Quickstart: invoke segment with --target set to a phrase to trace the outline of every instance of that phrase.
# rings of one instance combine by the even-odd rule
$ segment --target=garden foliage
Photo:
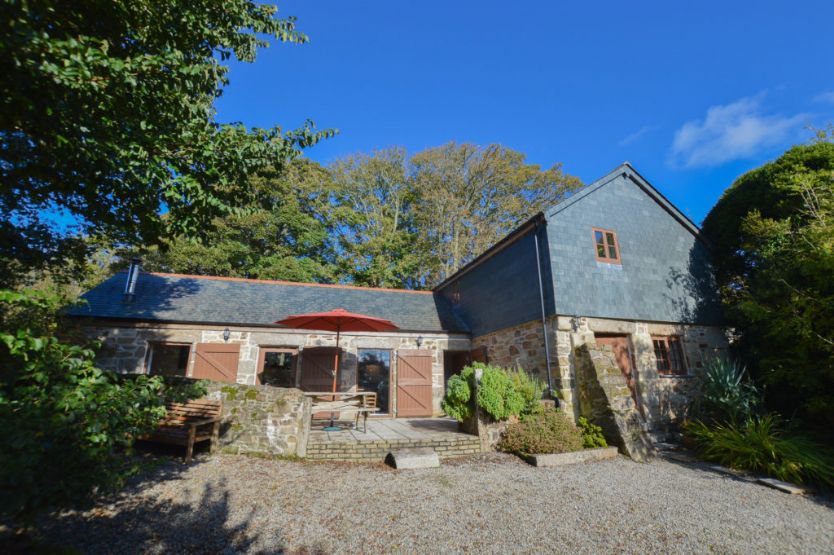
[[[752,417],[760,410],[762,404],[759,392],[746,376],[746,369],[737,363],[719,357],[708,362],[701,377],[700,388],[700,394],[695,411],[699,417],[708,421],[719,421],[740,422]]]
[[[519,416],[526,407],[524,397],[516,388],[512,379],[507,371],[502,368],[475,362],[475,368],[482,368],[482,376],[476,392],[476,400],[478,405],[495,420],[505,420],[512,416]]]
[[[447,382],[446,392],[442,401],[441,406],[444,412],[449,416],[461,422],[470,416],[472,412],[472,387],[474,376],[474,370],[470,365],[463,369],[461,373],[451,376]]]
[[[516,390],[522,396],[524,403],[524,407],[521,414],[533,414],[541,412],[543,408],[541,401],[543,393],[546,387],[544,383],[539,379],[531,375],[522,369],[519,368],[509,372],[510,377]]]
[[[509,424],[497,446],[499,450],[521,455],[559,453],[581,450],[584,445],[582,433],[565,414],[557,409],[548,408],[539,413],[525,416],[518,422]]]
[[[509,371],[502,368],[478,362],[476,362],[464,368],[460,374],[452,376],[447,383],[447,390],[441,405],[446,414],[460,421],[470,416],[475,403],[495,420],[505,420],[511,417],[539,412],[541,408],[539,401],[543,388],[539,381],[526,375],[523,370]],[[481,382],[475,387],[475,370],[481,370]],[[474,398],[471,393],[476,390]]]
[[[582,434],[583,447],[588,449],[595,448],[600,448],[608,446],[601,427],[591,422],[584,417],[580,416],[578,420],[578,426]]]
[[[834,452],[790,428],[775,414],[748,418],[738,423],[721,423],[709,425],[699,421],[690,422],[685,425],[686,434],[704,458],[735,469],[764,474],[793,483],[812,483],[834,488]]]
[[[823,437],[834,438],[834,268],[834,143],[822,136],[817,144],[793,147],[776,160],[742,176],[726,191],[704,221],[703,230],[712,243],[715,272],[730,323],[739,334],[736,347],[757,382],[764,387],[768,409],[802,420],[806,428]]]
[[[36,334],[26,328],[10,329],[4,327],[0,332],[0,491],[0,513],[11,517],[22,523],[29,522],[40,511],[79,505],[95,494],[118,486],[138,468],[118,453],[131,445],[134,437],[152,429],[165,414],[164,404],[170,400],[184,400],[205,394],[204,387],[199,383],[167,386],[161,377],[136,376],[128,377],[102,371],[93,365],[93,350],[62,342],[53,336]],[[30,294],[1,292],[0,307],[47,306],[50,301]]]

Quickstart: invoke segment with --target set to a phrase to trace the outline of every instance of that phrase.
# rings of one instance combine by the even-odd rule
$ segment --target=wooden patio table
[[[379,407],[366,407],[365,397],[375,394],[373,392],[359,391],[354,392],[304,392],[304,395],[312,398],[312,403],[311,412],[314,414],[318,412],[356,412],[356,420],[355,427],[358,427],[358,419],[361,414],[363,417],[363,433],[367,431],[367,422],[368,414],[379,411]],[[316,400],[320,397],[327,397],[333,400]]]

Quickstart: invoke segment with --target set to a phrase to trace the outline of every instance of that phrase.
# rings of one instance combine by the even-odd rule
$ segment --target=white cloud
[[[630,134],[619,141],[618,145],[621,147],[626,146],[636,141],[646,134],[659,128],[659,125],[645,125],[636,131]]]
[[[792,135],[810,116],[806,114],[787,116],[778,114],[768,115],[762,113],[761,102],[763,93],[752,97],[746,97],[729,104],[710,107],[704,119],[689,121],[676,131],[671,149],[671,160],[673,164],[688,167],[716,166],[734,160],[748,158],[774,147],[784,145]]]
[[[829,91],[825,91],[819,94],[814,97],[814,101],[834,104],[834,90]]]

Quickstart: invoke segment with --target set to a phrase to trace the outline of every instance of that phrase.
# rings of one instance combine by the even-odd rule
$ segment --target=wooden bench
[[[195,443],[208,440],[212,442],[211,449],[217,448],[218,442],[222,408],[222,401],[201,399],[199,400],[192,400],[185,403],[170,403],[166,406],[167,415],[155,431],[139,438],[143,440],[185,446],[186,450],[185,462],[190,462],[193,454],[193,448]]]

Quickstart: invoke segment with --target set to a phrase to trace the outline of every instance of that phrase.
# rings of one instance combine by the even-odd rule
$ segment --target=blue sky
[[[320,127],[337,127],[341,134],[307,151],[309,158],[325,163],[347,154],[400,145],[413,152],[450,141],[501,144],[526,153],[529,161],[546,166],[562,161],[566,171],[590,182],[626,159],[695,221],[700,222],[725,188],[739,175],[777,156],[789,145],[810,140],[806,126],[834,122],[834,1],[732,2],[508,2],[305,1],[278,2],[280,14],[298,16],[298,27],[312,39],[304,46],[275,44],[260,53],[255,64],[232,64],[231,84],[217,103],[219,121],[239,121],[249,126],[299,126],[309,117]]]

